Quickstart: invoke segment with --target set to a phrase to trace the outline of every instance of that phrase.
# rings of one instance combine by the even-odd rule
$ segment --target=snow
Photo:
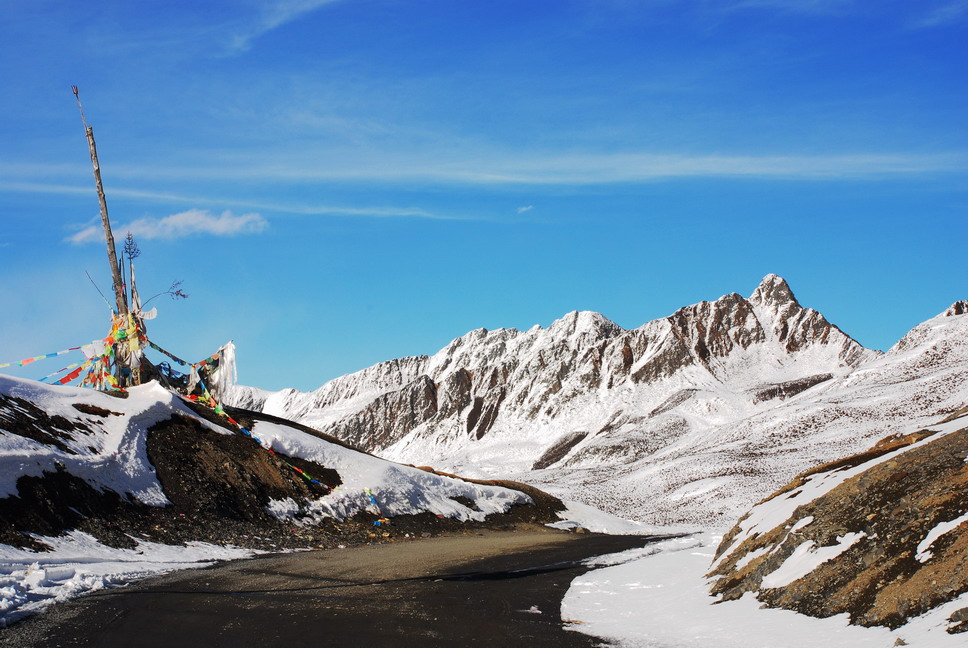
[[[922,541],[918,545],[916,551],[916,557],[919,562],[924,563],[928,561],[933,555],[930,549],[934,542],[942,536],[955,529],[963,523],[968,523],[968,513],[966,513],[952,520],[940,523],[931,529]]]
[[[675,526],[660,526],[650,525],[637,521],[626,520],[595,508],[578,502],[565,500],[566,509],[558,514],[562,521],[546,524],[550,527],[565,530],[569,530],[581,527],[593,532],[614,535],[679,535],[696,532],[695,528]]]
[[[878,627],[870,628],[849,625],[846,614],[820,620],[783,609],[763,608],[751,593],[736,601],[720,601],[708,595],[709,583],[705,577],[716,546],[721,538],[711,531],[687,538],[670,539],[642,549],[613,555],[598,562],[612,565],[586,573],[573,581],[562,603],[561,612],[568,629],[604,638],[614,645],[629,648],[845,648],[889,648],[898,638],[915,648],[964,647],[965,636],[946,634],[947,617],[955,610],[968,605],[968,594],[912,620],[896,630]]]
[[[91,428],[95,434],[76,434],[77,438],[62,440],[72,453],[16,435],[2,434],[6,422],[0,415],[0,498],[17,494],[16,481],[23,476],[39,476],[44,472],[55,472],[58,465],[99,489],[110,489],[120,493],[129,493],[137,500],[148,505],[161,506],[170,503],[161,488],[154,468],[147,456],[144,431],[153,424],[169,418],[176,413],[192,416],[191,410],[176,396],[154,382],[130,389],[128,398],[116,398],[94,391],[72,387],[50,386],[28,380],[0,375],[0,392],[32,402],[51,416],[61,416],[68,420]],[[88,415],[77,410],[73,404],[87,404],[117,413],[103,417]]]
[[[24,399],[40,408],[48,417],[58,416],[88,429],[58,439],[68,450],[3,431],[9,422],[0,415],[0,498],[18,494],[17,479],[63,469],[98,488],[129,494],[140,502],[157,507],[169,504],[146,452],[147,428],[176,414],[191,417],[215,433],[234,434],[229,430],[200,419],[179,397],[153,382],[129,390],[127,399],[73,387],[46,385],[32,381],[0,375],[0,394]],[[327,441],[282,424],[257,422],[251,431],[267,448],[336,469],[343,483],[326,498],[300,503],[290,498],[270,501],[266,509],[277,519],[291,519],[298,524],[329,517],[343,519],[365,511],[388,517],[426,512],[462,520],[482,520],[489,514],[506,512],[512,505],[530,503],[532,499],[520,491],[468,482],[396,464]],[[36,552],[0,544],[0,627],[40,610],[47,605],[88,591],[121,585],[150,574],[210,564],[214,561],[250,556],[254,551],[196,543],[173,547],[137,539],[136,549],[115,549],[99,544],[93,537],[77,531],[59,537],[34,537],[51,548],[49,552]],[[103,415],[80,412],[74,404],[89,405],[112,413]],[[32,418],[27,407],[10,402],[28,418]],[[473,502],[469,508],[457,500]]]
[[[819,547],[812,541],[807,541],[799,545],[777,570],[767,575],[762,579],[761,586],[765,588],[775,588],[785,586],[809,574],[822,564],[836,558],[867,535],[862,532],[850,532],[837,537],[837,544],[829,546]]]
[[[0,544],[0,628],[42,610],[49,605],[92,591],[122,586],[145,577],[180,569],[205,567],[221,560],[231,560],[250,556],[257,552],[233,547],[194,542],[184,546],[171,546],[140,540],[134,549],[111,548],[99,543],[91,535],[75,531],[60,537],[33,536],[51,547],[51,552],[34,552]]]
[[[505,512],[514,504],[532,503],[530,497],[518,491],[500,487],[482,485],[438,475],[412,467],[394,464],[370,455],[334,444],[281,424],[258,421],[251,432],[267,447],[278,452],[312,461],[336,470],[344,482],[329,495],[305,504],[303,521],[309,522],[330,517],[344,519],[365,511],[388,517],[427,511],[446,517],[452,517],[462,520],[483,520],[488,514]],[[271,503],[270,511],[277,516],[292,512],[293,506],[282,501]],[[474,502],[477,510],[469,509],[454,498],[467,498]],[[370,492],[377,503],[374,509]]]
[[[968,316],[938,317],[918,326],[885,355],[867,354],[855,369],[842,362],[840,342],[791,355],[769,345],[757,344],[715,361],[710,370],[692,366],[648,385],[618,380],[614,388],[588,389],[582,382],[581,357],[560,350],[579,351],[614,325],[593,313],[573,313],[546,329],[473,331],[433,356],[395,360],[337,379],[311,393],[251,391],[250,398],[264,401],[266,411],[324,428],[426,374],[439,384],[460,367],[483,374],[503,357],[516,360],[507,384],[519,385],[484,438],[470,444],[464,419],[452,420],[450,429],[420,425],[383,454],[399,459],[437,465],[445,470],[522,479],[572,501],[555,526],[613,533],[668,535],[690,532],[689,527],[663,527],[604,514],[588,503],[643,520],[730,521],[802,469],[863,450],[888,434],[928,426],[942,435],[964,427],[965,419],[930,426],[940,414],[968,402],[963,376],[968,354]],[[561,608],[572,629],[610,638],[624,646],[786,648],[891,646],[897,638],[912,646],[944,647],[964,644],[964,636],[945,634],[948,614],[968,604],[968,593],[894,630],[849,626],[844,615],[819,620],[785,610],[761,609],[753,594],[714,605],[706,578],[718,536],[705,532],[590,561],[597,568],[574,581]],[[128,399],[0,376],[0,393],[24,397],[49,413],[93,427],[95,434],[64,441],[75,454],[4,432],[0,416],[0,498],[16,493],[16,479],[63,467],[97,487],[114,490],[154,506],[168,503],[145,452],[144,430],[175,413],[193,415],[180,399],[153,384],[132,389]],[[426,511],[460,519],[479,519],[527,499],[516,491],[451,479],[356,452],[275,423],[258,422],[252,431],[269,448],[336,468],[344,483],[331,494],[310,504],[289,499],[269,502],[271,514],[300,524],[328,517],[343,518],[365,511],[388,516]],[[58,538],[37,538],[54,549],[44,554],[0,545],[0,626],[77,593],[119,585],[149,574],[250,555],[246,550],[198,544],[175,548],[141,541],[133,551],[107,548],[81,532]],[[908,447],[858,466],[807,477],[802,487],[766,502],[745,519],[735,544],[795,519],[796,507]],[[763,583],[770,587],[792,582],[864,538],[848,532],[829,548],[805,543]],[[824,372],[835,377],[783,401],[756,402],[749,390]],[[589,434],[563,461],[542,472],[529,470],[535,459],[556,442],[578,430]],[[671,333],[668,322],[656,320],[633,333],[648,339],[631,372],[649,361]],[[932,544],[968,519],[968,514],[934,526],[917,547],[917,560],[930,561]],[[541,401],[547,375],[573,359],[578,367],[547,402]],[[788,321],[784,312],[756,302],[755,315],[767,329]],[[97,418],[77,412],[73,403],[89,404],[122,414]],[[792,534],[813,521],[805,517],[791,526]],[[523,414],[539,404],[542,412],[533,418]],[[218,433],[230,432],[202,421]],[[471,509],[456,499],[474,501]]]
[[[400,390],[426,375],[447,395],[446,383],[461,368],[473,375],[471,395],[490,406],[507,390],[492,426],[481,438],[467,432],[469,406],[446,417],[434,417],[409,430],[395,429],[391,445],[375,450],[381,457],[485,479],[499,477],[529,482],[564,499],[577,500],[621,516],[657,524],[729,525],[758,501],[809,467],[866,450],[880,439],[911,427],[927,426],[968,402],[968,384],[962,379],[968,356],[968,316],[936,317],[917,327],[887,354],[865,350],[835,328],[827,341],[810,344],[791,354],[777,338],[777,331],[821,316],[814,311],[750,297],[754,316],[734,310],[730,331],[743,324],[753,333],[762,327],[765,340],[711,359],[709,367],[688,363],[666,377],[640,383],[629,377],[674,345],[673,325],[665,318],[626,332],[596,313],[570,313],[547,328],[476,330],[456,339],[433,356],[389,361],[335,380],[308,394],[287,390],[269,396],[265,410],[340,436],[346,423],[377,399]],[[773,384],[827,374],[833,377],[785,399],[757,400],[757,392]],[[583,439],[561,460],[544,470],[531,470],[536,460],[554,445],[582,433]],[[699,313],[730,306],[727,299],[693,306]],[[761,297],[779,286],[779,277],[765,277]],[[635,350],[631,367],[622,365],[624,344]],[[495,386],[486,378],[503,375]]]

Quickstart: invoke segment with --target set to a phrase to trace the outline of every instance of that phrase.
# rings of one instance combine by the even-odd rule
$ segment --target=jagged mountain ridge
[[[490,431],[502,410],[518,410],[528,419],[555,417],[569,400],[595,389],[613,389],[621,383],[651,383],[687,370],[718,381],[736,380],[728,360],[750,347],[772,342],[773,369],[784,367],[783,356],[822,348],[826,367],[837,371],[873,354],[826,321],[820,313],[800,306],[785,281],[770,274],[748,300],[735,293],[681,309],[670,316],[628,331],[595,312],[572,312],[545,329],[536,326],[527,331],[478,329],[456,339],[435,355],[395,359],[334,380],[308,394],[289,389],[272,394],[239,387],[233,396],[234,404],[288,417],[321,429],[337,431],[337,436],[372,451],[384,450],[422,424],[464,423],[467,432],[479,440]],[[783,377],[800,378],[794,371]]]
[[[797,409],[812,394],[838,401],[838,389],[862,399],[873,394],[920,351],[932,336],[885,354],[864,348],[814,310],[801,306],[785,280],[769,274],[747,299],[735,293],[684,308],[633,330],[625,330],[596,312],[572,312],[547,328],[476,330],[458,338],[434,355],[393,360],[337,379],[308,394],[290,390],[273,393],[238,387],[233,395],[235,404],[291,418],[390,458],[486,475],[509,471],[570,496],[624,515],[660,522],[726,521],[810,464],[858,451],[865,440],[880,433],[866,405],[861,413],[840,406],[840,420],[859,428],[856,435],[836,427],[829,434],[816,432],[830,412],[829,403]],[[950,384],[913,409],[932,416],[964,397]],[[964,350],[955,344],[941,363],[944,375]],[[860,367],[880,367],[865,380],[850,380]],[[911,408],[912,397],[893,395],[894,405]],[[773,459],[774,450],[789,456]]]

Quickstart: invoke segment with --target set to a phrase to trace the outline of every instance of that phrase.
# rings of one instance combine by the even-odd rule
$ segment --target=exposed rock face
[[[619,514],[661,523],[695,522],[727,524],[765,494],[811,464],[858,451],[884,433],[895,431],[918,416],[926,423],[968,402],[968,390],[955,379],[968,356],[968,318],[955,314],[916,329],[887,354],[866,349],[812,309],[801,307],[785,280],[769,274],[747,299],[735,293],[684,308],[633,330],[625,330],[596,312],[572,312],[546,328],[473,330],[432,356],[396,359],[329,382],[314,392],[237,390],[233,403],[295,420],[352,442],[384,457],[480,475],[511,474]]]
[[[946,312],[945,310],[944,316],[948,317],[960,315],[968,314],[968,301],[964,300],[959,300],[961,301],[955,302]]]
[[[819,617],[848,613],[854,624],[896,627],[968,591],[968,416],[958,416],[940,425],[885,439],[868,451],[809,471],[752,509],[723,539],[712,574],[718,577],[711,590],[729,601],[753,591],[761,602]],[[968,632],[968,608],[951,611],[948,632]]]

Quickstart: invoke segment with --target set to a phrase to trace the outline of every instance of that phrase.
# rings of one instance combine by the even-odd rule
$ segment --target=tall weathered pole
[[[79,91],[77,86],[71,87],[78,104],[89,147],[100,208],[100,214],[105,235],[108,256],[117,306],[117,310],[120,315],[127,315],[129,311],[122,277],[117,259],[116,248],[114,239],[110,224],[105,196],[102,183],[100,170],[92,127],[88,126],[83,111],[79,97]]]

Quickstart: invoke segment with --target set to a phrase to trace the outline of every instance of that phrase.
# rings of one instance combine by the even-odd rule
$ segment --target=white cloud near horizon
[[[522,214],[530,211],[534,209],[534,205],[528,205],[526,206],[518,207],[516,211],[518,214]]]
[[[213,215],[209,210],[192,209],[160,218],[145,217],[112,228],[122,234],[129,232],[139,239],[148,240],[154,239],[173,240],[199,234],[207,234],[221,237],[260,233],[268,227],[268,222],[258,213],[249,213],[236,216],[229,211],[224,211],[219,216]],[[100,222],[87,226],[64,240],[76,244],[82,244],[101,241],[104,235]]]
[[[229,53],[241,53],[249,50],[254,40],[260,36],[295,20],[325,5],[342,1],[340,0],[277,0],[262,4],[258,19],[252,24],[233,34],[229,46]]]

